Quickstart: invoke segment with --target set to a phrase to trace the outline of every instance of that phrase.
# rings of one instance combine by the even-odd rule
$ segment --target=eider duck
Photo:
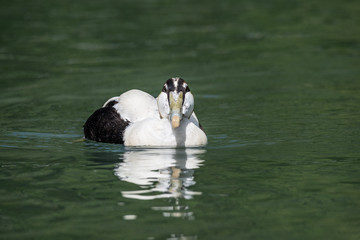
[[[174,147],[179,147],[202,146],[207,144],[207,137],[200,124],[194,112],[194,98],[187,83],[181,78],[171,78],[166,81],[159,95],[156,99],[149,94],[143,91],[135,89],[127,91],[119,96],[111,98],[101,108],[97,110],[89,117],[84,125],[84,134],[86,139],[102,142],[123,144],[126,146],[133,146]]]

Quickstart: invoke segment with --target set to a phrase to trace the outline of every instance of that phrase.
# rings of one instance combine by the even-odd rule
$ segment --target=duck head
[[[186,82],[181,78],[175,77],[177,78],[172,78],[167,80],[162,89],[162,90],[157,99],[158,103],[158,107],[161,118],[168,118],[170,121],[173,128],[176,128],[180,126],[180,123],[183,117],[189,118],[193,112],[194,106],[194,98]]]

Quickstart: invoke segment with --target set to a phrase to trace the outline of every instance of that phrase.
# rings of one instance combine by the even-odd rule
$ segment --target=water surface
[[[360,110],[360,60],[359,3],[355,1],[231,1],[124,1],[64,1],[58,2],[38,0],[30,2],[20,1],[2,2],[0,9],[0,187],[0,239],[330,239],[360,239]],[[143,89],[156,97],[167,78],[181,76],[187,81],[195,97],[195,110],[209,138],[209,144],[206,148],[156,149],[126,148],[120,145],[82,141],[82,126],[90,114],[108,99],[132,88]]]

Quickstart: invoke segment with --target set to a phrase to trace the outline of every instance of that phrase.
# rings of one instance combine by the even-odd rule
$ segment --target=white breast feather
[[[207,138],[204,132],[191,120],[185,118],[177,129],[173,129],[169,120],[165,119],[148,118],[142,121],[131,124],[124,132],[125,146],[158,146],[169,147],[198,146],[207,144]]]
[[[140,90],[135,89],[133,90],[129,90],[118,97],[114,97],[108,100],[104,105],[104,106],[109,102],[115,100],[118,102],[114,107],[123,119],[130,121],[130,125],[124,130],[124,146],[161,146],[165,147],[198,146],[207,144],[207,138],[205,133],[200,129],[198,120],[194,112],[192,114],[190,118],[183,118],[179,127],[175,129],[173,129],[170,122],[167,118],[161,119],[160,116],[156,99],[149,94]]]

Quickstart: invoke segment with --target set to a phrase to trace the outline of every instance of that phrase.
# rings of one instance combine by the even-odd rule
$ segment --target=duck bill
[[[182,118],[181,107],[182,109],[183,97],[183,92],[180,92],[179,94],[172,92],[171,91],[169,96],[170,104],[170,119],[172,127],[172,128],[176,128],[180,126],[180,122]]]
[[[172,115],[171,118],[171,122],[172,128],[176,128],[180,126],[180,116],[178,115]]]

